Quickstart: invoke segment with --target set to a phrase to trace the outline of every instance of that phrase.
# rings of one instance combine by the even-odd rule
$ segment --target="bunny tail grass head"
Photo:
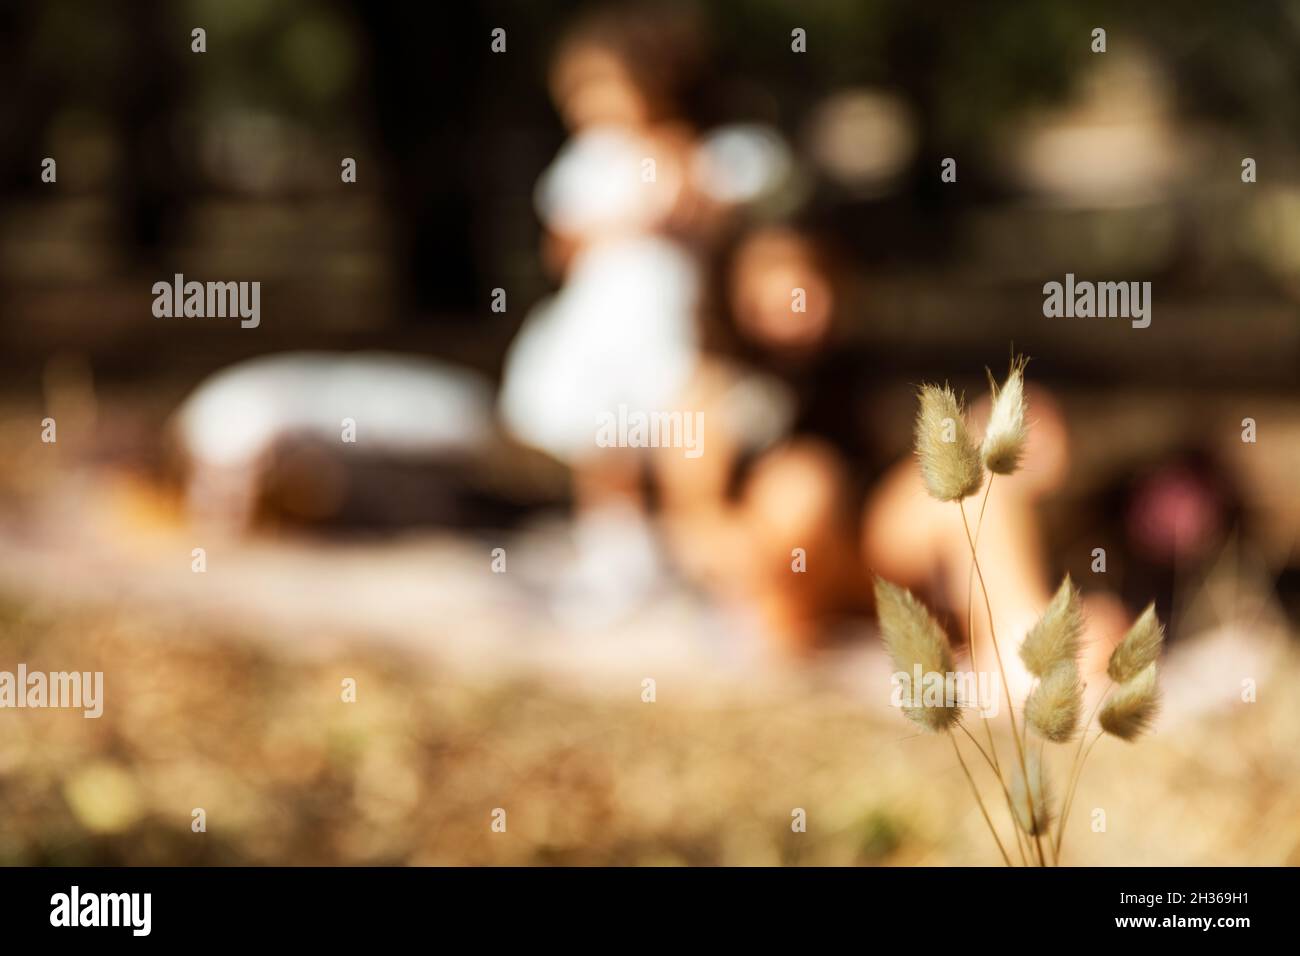
[[[1131,741],[1149,728],[1159,710],[1159,689],[1157,683],[1157,666],[1153,661],[1130,681],[1121,685],[1108,697],[1099,714],[1099,724],[1105,732],[1126,741]]]
[[[1039,682],[1027,699],[1024,712],[1026,721],[1038,734],[1047,740],[1056,743],[1064,742],[1073,737],[1078,728],[1082,707],[1083,687],[1075,660],[1067,660],[1056,664]]]
[[[1026,833],[1032,836],[1045,834],[1048,830],[1052,819],[1050,807],[1051,795],[1043,765],[1037,754],[1033,752],[1026,754],[1026,764],[1024,772],[1017,766],[1013,772],[1011,795],[1012,808],[1018,825]]]
[[[953,657],[946,634],[922,604],[908,591],[880,578],[875,579],[875,594],[878,614],[885,643],[897,671],[906,674],[910,682],[918,668],[923,675],[937,674],[944,678],[953,672]],[[912,688],[910,696],[912,703],[902,708],[906,716],[926,730],[940,732],[950,729],[960,718],[960,709],[953,702],[944,700],[934,704],[925,704],[921,688]]]
[[[1079,593],[1067,574],[1042,616],[1028,633],[1019,650],[1019,654],[1027,669],[1035,676],[1043,678],[1059,664],[1074,661],[1078,655],[1083,627],[1083,621]]]
[[[926,488],[931,496],[941,501],[959,501],[977,492],[983,481],[983,471],[979,454],[969,437],[961,404],[949,386],[923,385],[919,394],[919,408],[915,429],[915,446]]]
[[[1155,613],[1154,604],[1149,604],[1113,651],[1109,659],[1107,673],[1117,684],[1123,684],[1134,679],[1158,658],[1164,637],[1164,629]]]
[[[1012,361],[1009,375],[1000,390],[991,377],[992,409],[980,451],[984,467],[994,474],[1009,475],[1017,470],[1022,459],[1027,433],[1025,420],[1024,371],[1026,360],[1023,356],[1015,356]]]

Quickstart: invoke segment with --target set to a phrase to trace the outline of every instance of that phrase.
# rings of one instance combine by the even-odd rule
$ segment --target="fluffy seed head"
[[[1013,359],[1008,377],[1000,390],[990,377],[992,397],[992,409],[980,452],[984,466],[992,473],[1006,475],[1014,473],[1019,466],[1024,450],[1027,433],[1025,421],[1024,372],[1026,361],[1022,355]]]
[[[1020,657],[1031,674],[1043,678],[1059,664],[1074,661],[1078,655],[1083,626],[1080,597],[1071,579],[1067,574],[1042,617],[1028,633],[1019,650]]]
[[[1039,735],[1054,743],[1064,742],[1073,737],[1078,727],[1082,706],[1083,687],[1076,662],[1069,660],[1057,664],[1043,677],[1028,697],[1025,706],[1025,717],[1027,722]]]
[[[912,676],[918,664],[922,674],[938,673],[945,676],[953,672],[953,657],[947,637],[940,626],[921,603],[908,591],[880,578],[875,579],[875,594],[878,614],[885,643],[897,670]],[[938,732],[949,729],[961,716],[958,706],[905,706],[903,710],[906,716],[927,730]]]
[[[959,501],[975,493],[983,482],[983,472],[979,454],[969,437],[961,404],[949,386],[923,385],[919,394],[919,408],[915,430],[915,446],[928,494],[941,501]]]
[[[1026,753],[1026,767],[1023,773],[1018,766],[1014,769],[1011,792],[1012,805],[1016,821],[1022,830],[1032,836],[1047,833],[1052,817],[1050,807],[1051,795],[1044,769],[1036,753]],[[1026,786],[1026,773],[1028,777],[1028,786]]]
[[[1107,673],[1119,685],[1132,680],[1158,659],[1164,636],[1164,629],[1155,613],[1154,604],[1149,604],[1113,651],[1108,662]]]
[[[1157,666],[1153,661],[1129,682],[1120,685],[1107,699],[1100,712],[1099,723],[1105,732],[1126,741],[1131,741],[1148,729],[1157,714],[1159,705],[1159,691],[1157,683]]]

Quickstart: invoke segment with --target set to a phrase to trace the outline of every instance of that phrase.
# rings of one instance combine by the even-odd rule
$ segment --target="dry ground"
[[[0,710],[0,864],[144,863],[679,864],[994,864],[999,860],[945,740],[917,736],[887,704],[888,668],[870,639],[803,667],[774,666],[752,655],[747,640],[686,594],[669,594],[622,627],[576,633],[539,614],[521,574],[555,559],[544,533],[512,538],[509,580],[487,573],[491,539],[441,535],[376,542],[208,542],[208,573],[190,573],[191,535],[152,511],[157,503],[117,470],[58,467],[0,473],[0,669],[104,670],[105,716],[91,721],[67,711]],[[1300,864],[1300,711],[1291,688],[1300,676],[1295,652],[1276,641],[1250,659],[1248,672],[1260,680],[1256,704],[1234,699],[1238,677],[1213,650],[1169,662],[1170,707],[1154,735],[1130,746],[1105,739],[1093,754],[1070,822],[1064,860],[1080,864]],[[1234,668],[1256,634],[1227,636]],[[357,680],[357,702],[341,702],[340,681]],[[192,809],[206,811],[207,832],[191,832]],[[657,680],[655,703],[641,701],[643,678]],[[490,829],[494,808],[507,810],[505,834]],[[796,807],[807,813],[807,833],[790,829]],[[1105,811],[1105,833],[1089,827],[1097,809]]]
[[[981,864],[997,860],[945,741],[914,736],[898,717],[864,705],[864,697],[820,670],[735,681],[727,688],[661,679],[654,704],[641,702],[639,684],[594,694],[560,678],[487,682],[460,677],[393,649],[379,650],[364,642],[316,660],[297,659],[208,620],[203,641],[175,634],[175,623],[117,609],[26,608],[9,603],[0,626],[0,659],[53,669],[68,661],[107,672],[104,717],[90,721],[65,711],[0,712],[0,859],[2,863],[827,864]],[[1262,688],[1259,702],[1179,721],[1134,746],[1105,741],[1094,753],[1068,833],[1066,861],[1083,864],[1300,864],[1300,721],[1286,683],[1300,675],[1293,661]],[[357,703],[340,701],[341,678],[358,680]],[[807,810],[807,833],[791,832],[792,809]],[[207,813],[207,833],[191,833],[191,810]],[[490,832],[491,813],[506,809],[507,832]],[[1106,810],[1106,833],[1090,831],[1091,811]]]

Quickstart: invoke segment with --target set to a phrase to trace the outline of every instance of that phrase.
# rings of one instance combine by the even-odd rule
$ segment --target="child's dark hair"
[[[689,118],[702,82],[706,60],[705,23],[695,6],[677,2],[635,2],[615,5],[603,4],[587,9],[561,36],[552,55],[552,64],[560,62],[568,53],[586,48],[606,50],[624,64],[633,80],[649,99],[672,107]]]

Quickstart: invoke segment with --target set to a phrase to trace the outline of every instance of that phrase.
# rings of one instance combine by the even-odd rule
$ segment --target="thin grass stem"
[[[984,758],[986,763],[997,779],[1000,787],[1007,803],[1008,809],[1012,816],[1012,828],[1017,838],[1017,848],[1023,865],[1028,866],[1028,862],[1022,833],[1015,821],[1011,797],[1003,778],[989,755],[970,732],[963,723],[956,724],[967,736],[976,747]]]
[[[1084,750],[1075,781],[1075,787],[1081,778],[1084,764],[1098,740],[1105,734],[1100,730]],[[1059,858],[1060,849],[1063,839],[1065,822],[1073,802],[1073,792],[1069,804],[1064,808],[1057,835],[1056,852]]]
[[[956,737],[949,731],[948,736],[952,744],[954,752],[970,786],[973,795],[991,835],[995,842],[1006,866],[1011,867],[1012,863],[992,823],[978,789],[957,744]]]
[[[963,501],[959,499],[958,504],[961,513],[963,527],[971,550],[972,562],[979,580],[988,618],[991,638],[1008,707],[1008,716],[1010,721],[1020,767],[1026,783],[1025,787],[1030,819],[1036,819],[1024,750],[1024,744],[1019,732],[1014,713],[1014,708],[996,634],[994,619],[986,583],[980,566]],[[1046,865],[1040,834],[1034,833],[1040,867]]]
[[[1067,793],[1062,809],[1062,815],[1058,825],[1055,851],[1059,857],[1060,847],[1063,837],[1064,827],[1073,803],[1075,791],[1082,773],[1081,756],[1088,731],[1105,698],[1113,687],[1113,681],[1108,680],[1107,685],[1098,699],[1084,724],[1075,752],[1067,785]]]

